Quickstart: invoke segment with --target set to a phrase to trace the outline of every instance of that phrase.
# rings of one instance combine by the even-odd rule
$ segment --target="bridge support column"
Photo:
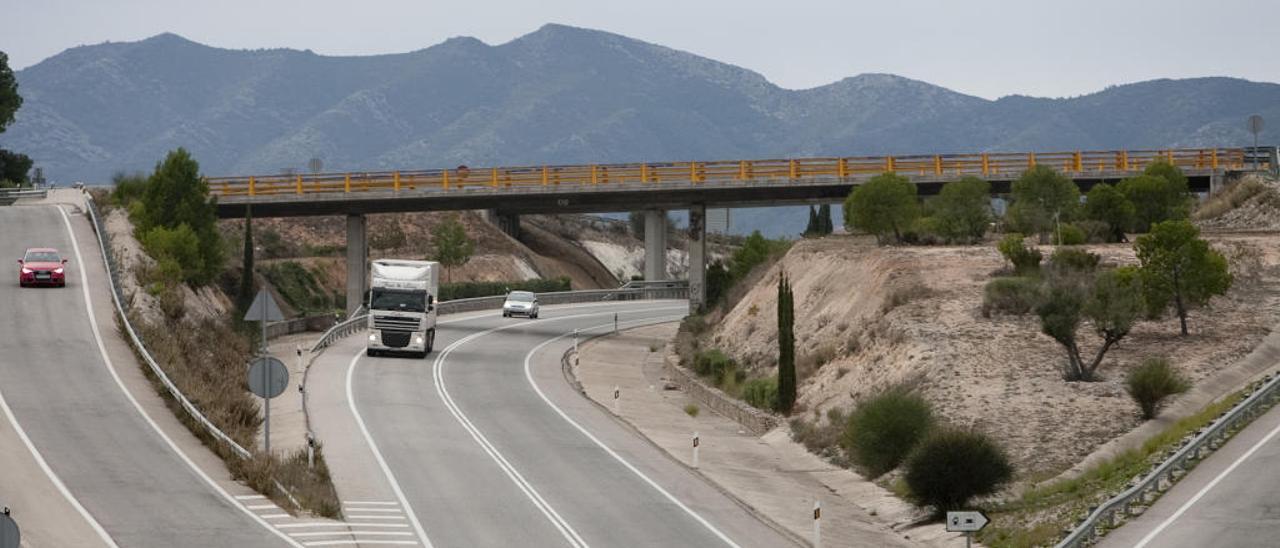
[[[645,242],[644,273],[644,281],[661,281],[667,279],[667,212],[663,210],[649,210],[644,212]]]
[[[485,210],[485,217],[488,221],[510,237],[519,239],[520,234],[520,224],[518,214],[504,212],[495,209]]]
[[[695,205],[689,209],[688,242],[688,253],[689,265],[688,276],[690,309],[694,312],[700,312],[706,307],[706,243],[705,220],[706,210],[705,205]]]
[[[366,277],[368,273],[367,235],[366,231],[367,225],[365,215],[347,215],[346,252],[347,259],[346,264],[347,279],[346,288],[346,310],[349,315],[361,306],[367,288]]]
[[[1214,171],[1209,177],[1209,191],[1208,195],[1212,196],[1216,194],[1221,190],[1223,175]]]

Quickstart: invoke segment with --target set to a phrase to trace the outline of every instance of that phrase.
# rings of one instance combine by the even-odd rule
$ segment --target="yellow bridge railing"
[[[212,194],[224,197],[295,194],[417,190],[430,189],[445,191],[486,186],[496,188],[522,186],[649,184],[676,183],[709,184],[761,180],[794,180],[815,177],[862,177],[891,172],[912,176],[943,178],[971,175],[981,177],[1009,177],[1037,165],[1046,165],[1069,175],[1138,172],[1154,161],[1165,161],[1186,169],[1242,169],[1246,167],[1244,148],[1207,148],[1127,151],[1088,151],[1033,153],[995,153],[688,162],[471,168],[464,166],[452,169],[207,178]]]

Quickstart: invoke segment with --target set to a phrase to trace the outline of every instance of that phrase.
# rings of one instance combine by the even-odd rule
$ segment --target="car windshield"
[[[534,294],[527,292],[513,292],[508,295],[508,301],[519,302],[532,302],[534,299]]]
[[[390,310],[406,312],[425,312],[429,299],[426,293],[421,291],[389,289],[373,289],[370,304],[370,310]]]
[[[44,251],[33,251],[27,253],[24,261],[30,263],[55,263],[60,262],[60,258],[56,252]]]

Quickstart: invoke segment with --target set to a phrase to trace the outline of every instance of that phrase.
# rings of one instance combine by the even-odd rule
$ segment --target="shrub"
[[[127,207],[141,198],[145,190],[147,182],[146,174],[138,173],[130,175],[120,172],[113,175],[111,180],[113,187],[110,196],[110,200],[113,205]]]
[[[997,247],[1004,258],[1012,264],[1016,274],[1021,276],[1032,275],[1038,272],[1043,255],[1038,249],[1025,247],[1024,236],[1018,233],[1011,233],[1000,241]]]
[[[1084,231],[1078,227],[1072,224],[1064,224],[1060,225],[1058,230],[1059,234],[1059,239],[1057,243],[1060,245],[1081,245],[1087,242],[1087,237]]]
[[[736,370],[736,365],[733,360],[723,353],[721,350],[712,348],[698,353],[695,358],[694,368],[696,373],[702,376],[711,378],[718,383],[723,378],[726,371]]]
[[[1130,372],[1126,382],[1128,393],[1138,405],[1144,420],[1149,420],[1155,417],[1165,399],[1170,396],[1186,392],[1190,387],[1190,382],[1164,358],[1148,358],[1141,365]]]
[[[271,283],[290,306],[303,313],[331,312],[337,307],[332,297],[319,282],[313,273],[295,261],[286,261],[281,263],[264,266],[261,270],[264,277]]]
[[[753,379],[747,382],[743,390],[743,398],[748,404],[760,409],[769,410],[776,409],[778,388],[777,385],[777,379],[772,377],[765,377]]]
[[[1110,228],[1108,224],[1102,221],[1088,220],[1081,220],[1073,224],[1083,232],[1085,239],[1085,243],[1103,243],[1108,242],[1110,235]]]
[[[140,242],[149,255],[156,259],[167,284],[182,281],[194,282],[203,278],[206,266],[200,247],[200,240],[194,231],[186,224],[181,224],[174,228],[156,226],[140,234]]]
[[[684,406],[684,412],[691,417],[696,418],[701,410],[698,405],[690,403]]]
[[[934,419],[931,405],[920,396],[901,388],[894,388],[859,404],[848,420],[840,442],[853,461],[863,468],[871,477],[877,477],[897,467],[932,426]]]
[[[965,177],[959,180],[945,184],[937,198],[933,201],[936,221],[936,232],[950,242],[980,242],[991,220],[990,193],[990,184],[986,181],[973,177]]]
[[[1077,247],[1060,247],[1054,251],[1049,260],[1049,270],[1056,275],[1090,274],[1096,271],[1101,259],[1099,255]]]
[[[984,290],[984,298],[981,311],[984,317],[989,317],[993,312],[1017,315],[1027,314],[1035,308],[1041,295],[1041,285],[1038,279],[1026,277],[1004,277],[994,279],[988,282]]]
[[[922,441],[906,460],[904,478],[918,505],[932,506],[938,515],[947,511],[963,509],[972,498],[993,493],[1012,477],[1013,469],[1005,452],[996,442],[980,432],[954,429],[943,429],[934,432]]]
[[[883,243],[891,236],[894,242],[902,242],[904,233],[910,229],[914,220],[919,216],[919,205],[917,201],[917,188],[907,177],[891,172],[877,175],[865,183],[856,186],[844,202],[844,219],[847,227],[854,228],[877,236],[878,241]]]

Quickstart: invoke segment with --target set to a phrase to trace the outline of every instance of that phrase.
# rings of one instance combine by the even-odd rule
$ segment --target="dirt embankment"
[[[984,318],[981,313],[983,286],[1005,264],[993,246],[884,248],[851,236],[800,241],[715,327],[710,344],[721,348],[761,374],[770,374],[776,363],[776,288],[779,272],[785,269],[795,291],[798,369],[802,379],[797,415],[822,422],[829,408],[849,409],[859,399],[896,384],[914,385],[933,403],[942,419],[952,424],[979,427],[996,437],[1010,452],[1023,478],[1044,477],[1071,466],[1103,443],[1135,427],[1141,420],[1123,388],[1124,373],[1147,357],[1165,356],[1197,382],[1239,360],[1267,334],[1280,313],[1280,238],[1258,235],[1209,235],[1215,246],[1226,253],[1236,273],[1236,284],[1227,296],[1216,298],[1210,308],[1192,313],[1190,337],[1179,337],[1175,319],[1143,322],[1105,358],[1101,383],[1067,383],[1061,377],[1064,350],[1041,332],[1036,316]],[[1108,264],[1129,264],[1137,262],[1129,244],[1088,246]],[[1098,341],[1086,324],[1080,329],[1084,351],[1096,349]]]

